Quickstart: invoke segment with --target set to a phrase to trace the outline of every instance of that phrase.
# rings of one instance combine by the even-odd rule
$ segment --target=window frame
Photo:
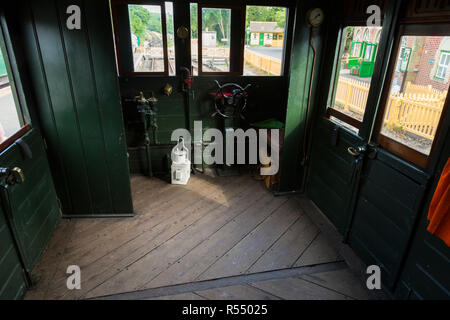
[[[111,9],[113,20],[114,37],[116,56],[119,76],[169,76],[169,60],[168,53],[167,30],[167,25],[165,5],[166,1],[162,0],[111,0]],[[124,71],[123,61],[121,55],[121,51],[119,30],[117,9],[117,5],[126,5],[128,10],[128,5],[142,5],[161,6],[161,26],[163,42],[163,59],[164,71],[147,72],[133,71]],[[128,22],[128,26],[129,34],[131,34],[130,20]],[[175,74],[170,76],[177,76],[176,71]],[[172,3],[175,1],[167,1]],[[134,56],[132,52],[130,56]],[[133,70],[134,68],[134,60],[133,62]],[[128,20],[129,20],[129,12],[128,13]],[[176,53],[176,46],[175,51]]]
[[[357,129],[359,132],[355,132],[349,129],[345,129],[359,137],[360,136],[360,132],[363,126],[363,120],[359,120],[348,115],[334,108],[332,104],[334,103],[336,95],[338,81],[339,79],[339,72],[338,65],[340,64],[342,55],[345,47],[342,42],[344,36],[344,32],[347,27],[362,27],[362,25],[345,24],[341,26],[339,34],[337,41],[337,46],[335,51],[337,54],[334,62],[333,63],[334,68],[332,81],[330,85],[330,92],[328,100],[327,98],[327,103],[325,115],[328,120],[334,122],[331,118],[332,117],[336,118],[341,121]],[[362,34],[361,29],[358,29],[355,35],[355,41],[352,41],[350,49],[350,54],[349,58],[357,58],[356,56],[352,56],[353,47],[356,43],[360,44],[359,57],[363,54],[363,45],[364,41],[358,39],[358,34]],[[376,57],[378,54],[378,44],[376,44],[375,59],[376,64]],[[369,90],[369,96],[372,89],[372,85],[371,84]],[[381,33],[382,29],[379,30]]]
[[[436,78],[440,80],[445,80],[448,70],[450,67],[450,51],[446,50],[440,50],[439,60],[438,63],[436,71],[435,78]],[[442,59],[442,58],[444,55],[448,57],[446,60],[448,59],[449,63],[446,65],[441,65],[440,62]],[[444,75],[441,77],[439,74],[438,76],[438,71],[440,67],[444,68]]]
[[[14,53],[13,45],[9,36],[9,29],[5,19],[3,10],[0,9],[0,49],[2,53],[6,68],[9,85],[11,88],[11,92],[13,96],[15,107],[19,120],[20,128],[0,143],[0,152],[2,152],[12,145],[18,139],[31,130],[31,120],[25,102],[21,97],[23,94],[20,75],[18,74],[17,63]]]
[[[382,135],[381,131],[390,91],[397,61],[397,57],[401,48],[401,40],[402,36],[450,36],[450,32],[448,32],[448,24],[436,23],[430,24],[400,24],[391,53],[389,64],[377,114],[375,120],[375,124],[373,132],[373,141],[375,141],[385,150],[405,160],[422,169],[428,169],[434,154],[443,126],[444,121],[448,115],[448,111],[450,102],[450,95],[448,90],[434,138],[432,144],[429,155],[424,154],[386,136]]]

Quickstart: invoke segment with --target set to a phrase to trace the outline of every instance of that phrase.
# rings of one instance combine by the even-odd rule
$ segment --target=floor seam
[[[281,300],[287,300],[279,296],[269,292],[265,290],[260,288],[253,285],[253,281],[252,283],[247,283],[246,285],[256,290],[258,290],[264,293],[277,298]]]
[[[360,300],[347,294],[331,288],[321,285],[303,278],[302,279],[302,275],[298,276],[297,277],[297,278],[315,285],[323,288],[337,293],[352,299],[355,300]]]
[[[299,217],[291,224],[287,227],[285,231],[276,239],[275,240],[260,256],[249,266],[244,273],[248,273],[251,268],[270,250],[291,228],[294,224],[302,218],[304,214]]]
[[[231,286],[236,285],[253,283],[267,280],[280,279],[299,276],[302,275],[320,273],[330,271],[342,270],[349,267],[343,262],[337,262],[335,263],[327,263],[311,266],[306,266],[295,268],[283,269],[244,275],[240,275],[208,280],[187,283],[133,291],[101,296],[94,297],[90,299],[111,299],[115,300],[124,299],[143,299],[155,297],[168,296],[182,293],[204,291],[204,290]]]
[[[296,260],[295,260],[291,266],[292,267],[296,266],[295,265],[303,255],[310,247],[314,241],[318,238],[321,232],[320,229],[319,230],[316,226],[317,230],[317,234],[315,236],[308,245],[300,254]]]

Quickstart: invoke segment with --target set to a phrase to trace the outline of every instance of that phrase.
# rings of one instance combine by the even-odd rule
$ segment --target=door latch
[[[361,146],[356,147],[356,148],[351,146],[347,148],[348,153],[354,157],[357,157],[363,154],[367,151],[367,146],[365,145]]]
[[[11,185],[24,183],[25,179],[24,173],[22,169],[18,167],[15,167],[11,169],[7,168],[0,168],[0,178],[4,178],[5,183]]]

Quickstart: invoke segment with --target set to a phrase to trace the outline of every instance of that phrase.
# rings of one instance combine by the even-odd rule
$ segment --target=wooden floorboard
[[[331,246],[330,246],[322,233],[318,233],[315,238],[304,252],[300,255],[299,259],[295,262],[294,266],[297,267],[316,264],[334,262],[343,260],[336,250]]]
[[[210,267],[200,276],[196,279],[202,280],[218,278],[245,273],[261,255],[263,255],[266,251],[293,223],[300,218],[303,213],[295,210],[293,204],[296,200],[290,199],[281,206],[277,208],[257,226],[238,243],[233,247],[223,256]],[[243,221],[244,224],[250,224],[246,221]],[[254,217],[250,216],[247,218],[251,219]]]
[[[204,175],[194,175],[186,186],[175,186],[157,178],[133,176],[131,182],[135,217],[129,218],[95,219],[72,219],[63,221],[54,235],[33,274],[39,281],[34,289],[27,292],[26,299],[69,299],[92,298],[142,290],[148,290],[223,279],[282,271],[297,267],[315,268],[330,262],[342,260],[338,253],[329,246],[297,200],[289,196],[275,197],[264,188],[264,184],[249,176],[231,177],[211,177]],[[364,292],[353,283],[348,285],[331,280],[332,273],[324,273],[316,277],[310,276],[301,277],[290,276],[285,279],[272,279],[205,289],[148,297],[160,299],[277,299],[300,298],[364,298]],[[66,285],[66,267],[72,263],[81,267],[82,290],[67,290]],[[349,273],[334,273],[346,281],[350,281]],[[297,288],[298,292],[291,288],[293,282]]]
[[[275,242],[273,246],[266,251],[247,272],[251,273],[288,268],[292,267],[297,260],[305,251],[318,234],[319,230],[306,215],[303,215]]]
[[[145,288],[147,284],[156,276],[168,268],[180,258],[213,234],[225,224],[250,207],[249,211],[255,214],[256,208],[261,209],[258,204],[258,200],[265,196],[268,203],[272,196],[267,194],[260,194],[247,189],[238,197],[227,206],[222,206],[210,212],[195,224],[186,228],[174,237],[168,240],[162,245],[153,251],[149,253],[128,267],[119,274],[114,277],[89,294],[88,297],[114,293],[125,291],[130,291]],[[257,207],[251,207],[254,203]]]
[[[189,206],[186,202],[178,201],[171,201],[172,208],[166,207],[151,219],[145,219],[138,225],[132,228],[127,226],[121,228],[123,237],[132,237],[122,245],[104,255],[99,259],[89,263],[83,267],[84,273],[84,278],[86,283],[82,291],[70,292],[65,291],[69,295],[65,298],[73,298],[73,295],[82,296],[88,291],[99,285],[135,262],[152,250],[156,248],[199,218],[208,213],[208,210],[219,207],[234,197],[238,197],[240,191],[245,191],[249,184],[248,181],[236,186],[232,184],[226,184],[219,190],[214,191],[208,185],[209,191],[205,191],[205,198],[199,197],[200,191],[198,190],[194,195],[189,193],[194,200]],[[113,246],[117,244],[121,238],[116,235],[110,239]],[[57,288],[57,293],[63,289],[65,275],[61,274],[60,288]],[[179,198],[176,200],[184,200]]]
[[[200,280],[200,276],[213,264],[224,255],[247,235],[260,223],[276,209],[288,199],[274,198],[270,195],[265,195],[262,199],[258,199],[254,206],[248,208],[210,236],[171,266],[147,284],[147,287],[156,287],[171,284],[183,283],[198,280]]]

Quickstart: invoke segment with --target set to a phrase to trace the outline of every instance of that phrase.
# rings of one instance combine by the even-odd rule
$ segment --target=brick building
[[[396,69],[396,81],[395,85],[401,86],[408,81],[416,85],[431,86],[435,89],[443,91],[448,90],[450,74],[450,37],[430,36],[405,36],[402,40],[402,45],[400,49],[400,53]],[[411,48],[411,54],[408,58],[403,55],[405,48]],[[406,70],[401,69],[402,62],[407,65]]]

